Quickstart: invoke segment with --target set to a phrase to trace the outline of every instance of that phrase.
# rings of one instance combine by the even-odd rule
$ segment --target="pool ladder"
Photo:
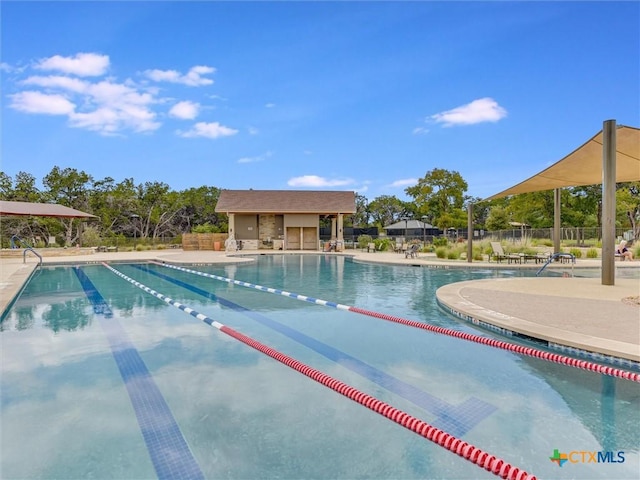
[[[566,259],[570,259],[571,261],[572,277],[573,275],[573,266],[576,262],[576,258],[573,254],[569,253],[558,252],[551,255],[544,265],[540,268],[536,274],[538,277],[543,271],[551,262],[555,260],[564,258]]]

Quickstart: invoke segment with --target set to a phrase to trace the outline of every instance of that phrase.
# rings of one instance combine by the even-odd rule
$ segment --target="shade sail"
[[[58,204],[34,203],[28,202],[6,201],[0,201],[0,215],[5,216],[40,216],[51,217],[74,218],[97,218],[96,216]]]
[[[574,151],[548,168],[520,183],[508,189],[487,198],[484,200],[491,200],[517,194],[539,191],[552,190],[556,188],[603,184],[603,130]],[[621,125],[616,128],[616,183],[635,181],[640,181],[640,129]]]

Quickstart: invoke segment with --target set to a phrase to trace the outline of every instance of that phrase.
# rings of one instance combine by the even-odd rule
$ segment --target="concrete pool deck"
[[[640,363],[640,304],[637,299],[640,294],[640,261],[615,263],[617,272],[628,269],[635,273],[635,278],[616,278],[614,286],[602,286],[599,271],[602,262],[597,259],[578,259],[575,264],[551,264],[547,269],[566,273],[568,277],[502,278],[459,282],[441,287],[436,293],[438,301],[444,309],[467,321],[483,323],[556,345],[570,353],[573,349]],[[224,252],[212,251],[155,250],[135,252],[75,252],[71,250],[60,256],[43,256],[43,264],[83,264],[104,262],[157,261],[178,264],[212,264],[249,262],[248,255],[265,254],[282,254],[282,251],[243,251],[228,255]],[[417,258],[407,258],[402,254],[387,252],[368,253],[357,250],[348,250],[343,253],[330,253],[326,255],[348,255],[358,262],[445,269],[452,268],[532,269],[536,272],[541,266],[533,263],[513,264],[478,261],[472,263],[438,259],[432,254],[422,254]],[[30,254],[26,257],[0,257],[0,313],[4,311],[24,285],[38,264],[38,258]],[[591,270],[593,278],[578,278],[571,275],[584,269]],[[291,254],[307,253],[316,255],[320,252],[284,252]]]

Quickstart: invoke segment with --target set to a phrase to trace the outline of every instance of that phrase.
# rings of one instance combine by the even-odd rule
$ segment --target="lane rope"
[[[123,279],[164,302],[177,308],[245,344],[263,353],[319,383],[385,417],[478,466],[504,479],[513,480],[536,480],[536,477],[517,467],[513,466],[501,459],[478,448],[396,408],[330,376],[249,337],[211,318],[152,289],[120,272],[102,261],[102,265]]]
[[[481,344],[535,358],[631,381],[640,383],[640,373],[633,372],[588,361],[569,357],[559,354],[544,351],[534,348],[515,344],[474,334],[449,329],[388,314],[373,311],[307,296],[295,293],[241,281],[160,262],[150,262],[154,264],[176,270],[237,285],[316,304],[360,314],[400,324]]]

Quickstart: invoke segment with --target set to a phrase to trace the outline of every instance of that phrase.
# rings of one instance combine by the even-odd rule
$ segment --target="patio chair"
[[[517,254],[509,254],[505,253],[500,242],[490,242],[493,252],[489,257],[489,262],[493,257],[499,264],[503,260],[507,260],[509,264],[513,262],[522,263],[522,257]]]
[[[413,244],[407,248],[405,252],[405,258],[409,258],[409,257],[413,258],[417,258],[418,254],[419,246],[418,244]]]
[[[367,248],[367,252],[375,252],[376,250],[375,243],[368,243]]]

